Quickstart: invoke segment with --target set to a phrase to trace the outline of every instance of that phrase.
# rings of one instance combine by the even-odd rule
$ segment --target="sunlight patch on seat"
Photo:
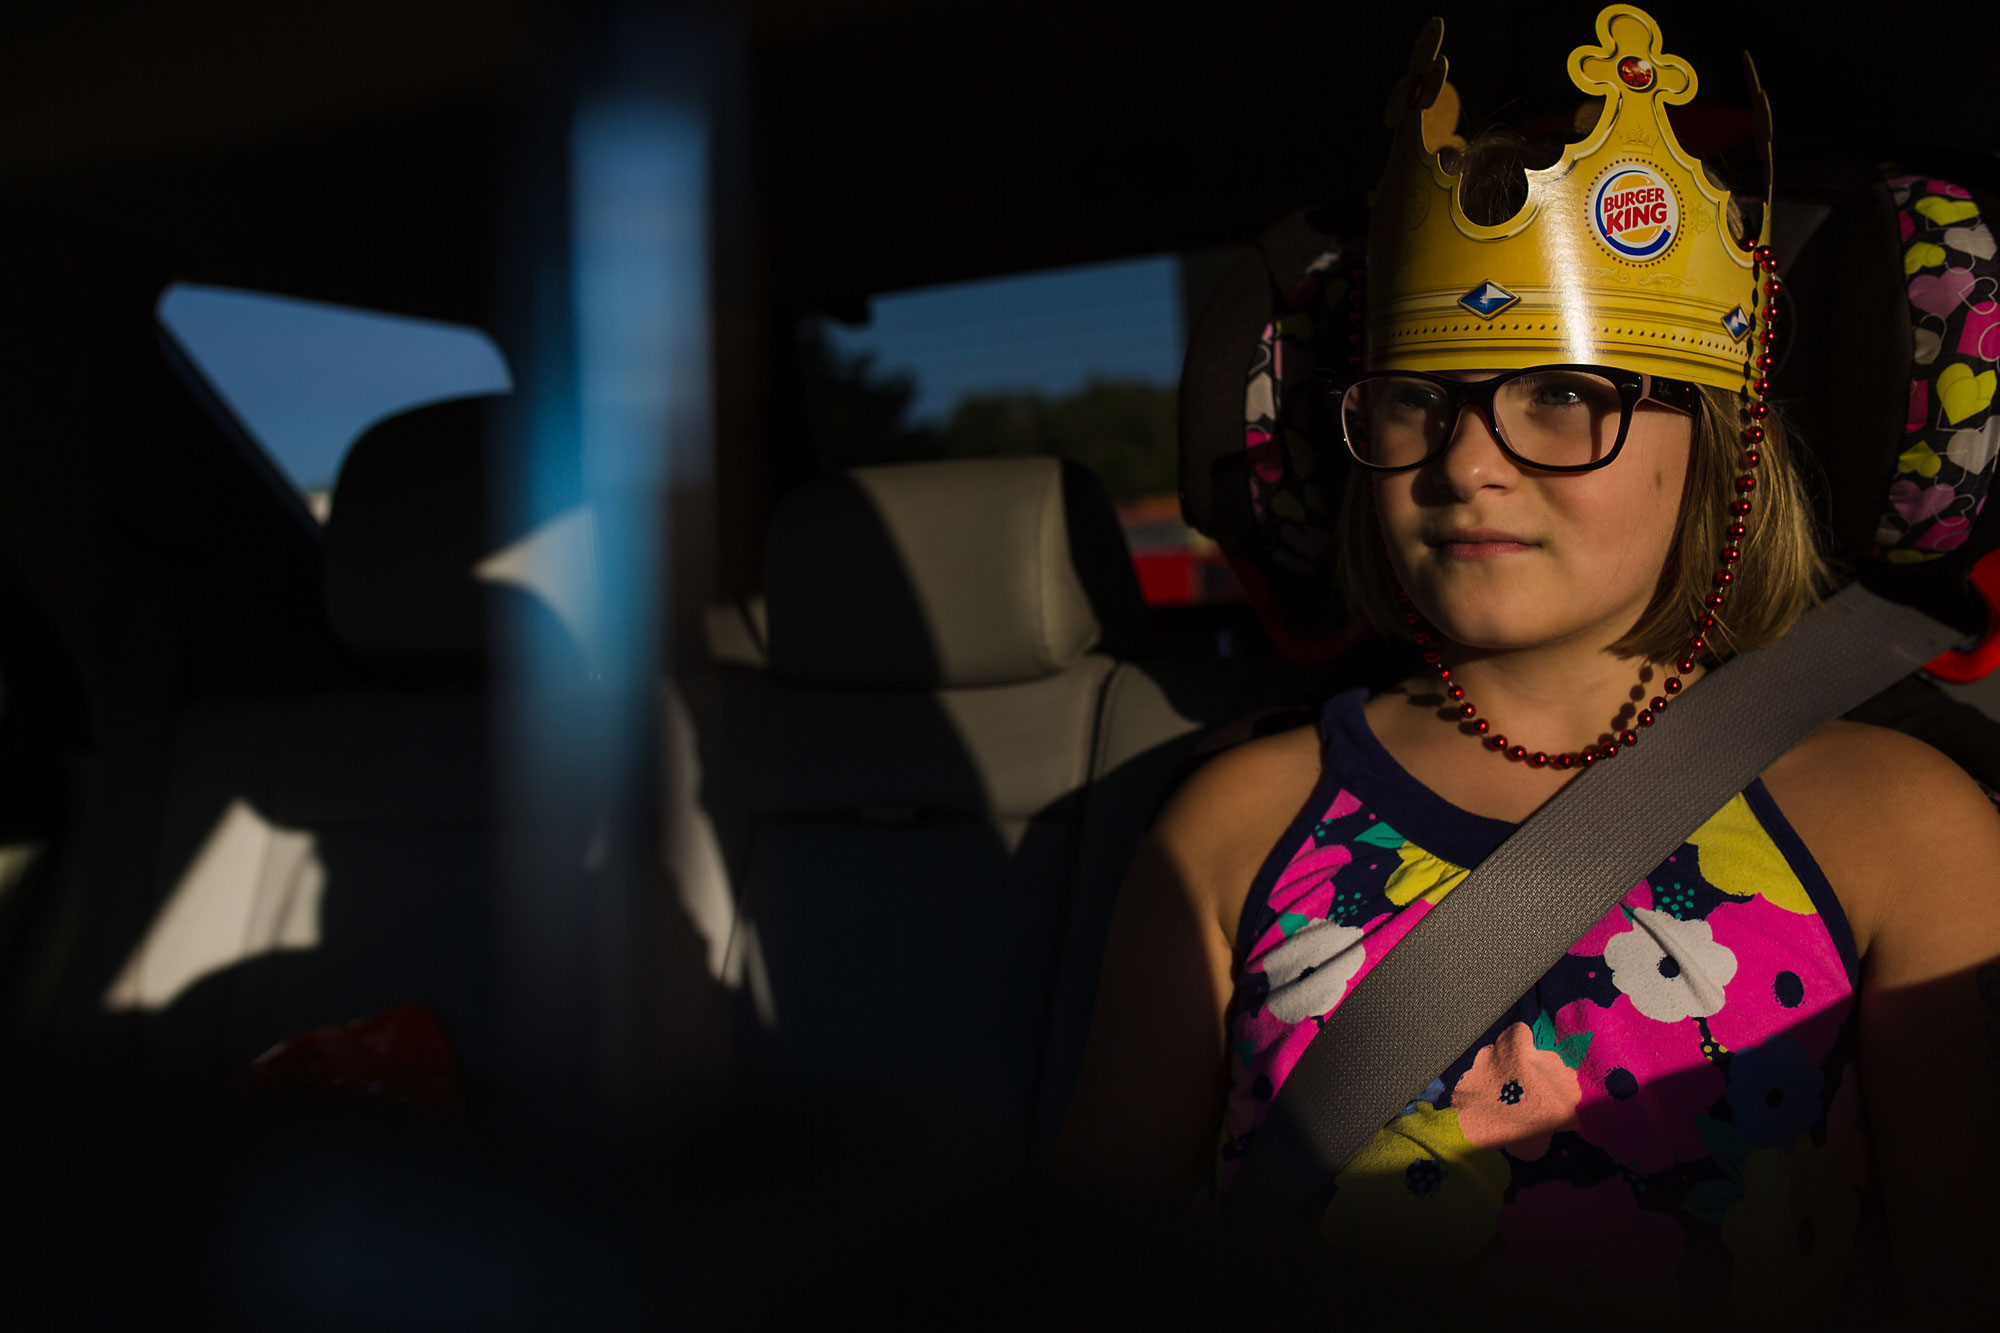
[[[230,803],[192,860],[145,936],[103,998],[104,1008],[116,1011],[162,1011],[200,981],[250,959],[272,953],[309,951],[319,947],[326,876],[310,833],[276,827],[240,798]]]
[[[565,510],[477,564],[473,573],[483,582],[511,585],[541,599],[555,614],[580,648],[594,661],[601,646],[596,601],[597,564],[596,527],[589,507],[578,505]]]
[[[667,804],[662,821],[663,861],[679,905],[705,946],[709,977],[728,984],[727,958],[731,928],[736,915],[736,900],[721,842],[712,817],[702,804],[702,771],[694,715],[681,685],[670,682],[662,690],[662,754]]]
[[[745,920],[739,922],[731,938],[721,981],[732,990],[746,991],[751,999],[753,1012],[761,1029],[767,1032],[777,1031],[779,1024],[775,996],[763,949],[753,921]]]

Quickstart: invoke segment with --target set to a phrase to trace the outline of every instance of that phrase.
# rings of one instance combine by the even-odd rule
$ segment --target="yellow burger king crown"
[[[1442,20],[1432,19],[1419,36],[1408,73],[1392,97],[1388,117],[1396,135],[1374,206],[1369,241],[1364,353],[1367,368],[1431,371],[1521,368],[1555,362],[1611,365],[1731,389],[1744,389],[1757,342],[1756,257],[1728,226],[1729,197],[1678,144],[1665,110],[1695,97],[1697,77],[1687,62],[1663,52],[1660,29],[1649,15],[1629,5],[1612,5],[1596,17],[1597,43],[1572,50],[1567,67],[1578,90],[1602,101],[1595,125],[1552,166],[1527,172],[1527,199],[1515,217],[1491,226],[1473,223],[1462,208],[1458,177],[1440,164],[1438,149],[1456,140],[1457,95],[1446,81]],[[1746,54],[1745,63],[1769,199],[1769,110]],[[1769,208],[1756,244],[1769,244]]]

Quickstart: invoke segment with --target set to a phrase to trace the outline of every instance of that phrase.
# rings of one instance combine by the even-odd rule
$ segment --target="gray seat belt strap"
[[[1670,715],[1639,744],[1566,788],[1511,835],[1370,971],[1324,1024],[1282,1086],[1275,1103],[1248,1144],[1223,1209],[1225,1217],[1284,1226],[1304,1224],[1340,1168],[1423,1088],[1473,1044],[1642,878],[1735,795],[1806,736],[1963,641],[1966,635],[1916,610],[1877,596],[1856,584],[1831,597],[1777,643],[1731,660],[1674,701]]]

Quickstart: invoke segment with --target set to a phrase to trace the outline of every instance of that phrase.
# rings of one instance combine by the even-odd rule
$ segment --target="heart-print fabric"
[[[1265,536],[1262,556],[1277,568],[1325,582],[1332,577],[1327,537],[1335,494],[1318,474],[1323,460],[1318,442],[1326,429],[1315,417],[1313,374],[1316,360],[1325,356],[1323,331],[1345,304],[1347,255],[1337,247],[1318,256],[1291,290],[1283,294],[1276,317],[1262,331],[1249,368],[1245,402],[1245,443],[1251,465],[1249,472],[1252,511]]]
[[[1877,530],[1877,555],[1893,563],[1918,563],[1935,559],[1963,546],[1985,502],[1996,460],[1995,365],[2000,359],[2000,273],[1994,236],[1968,191],[1954,183],[1907,174],[1887,181],[1897,208],[1913,328],[1914,369],[1907,432],[1900,446],[1896,473]]]

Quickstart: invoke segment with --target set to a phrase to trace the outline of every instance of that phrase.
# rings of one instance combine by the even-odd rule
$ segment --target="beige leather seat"
[[[486,664],[494,611],[523,593],[478,575],[489,555],[481,401],[465,400],[417,410],[378,424],[356,443],[343,466],[324,543],[323,587],[330,625],[352,660],[343,686],[197,701],[183,710],[175,728],[157,877],[137,898],[138,942],[108,968],[109,988],[75,998],[76,1018],[125,1033],[101,1058],[133,1063],[151,1083],[211,1089],[281,1039],[414,1002],[436,1010],[475,1086],[494,1068],[498,886],[493,857],[499,827]]]
[[[1212,661],[1182,681],[1127,659],[1143,645],[1145,612],[1114,511],[1092,477],[1048,458],[960,460],[860,470],[788,494],[770,527],[767,564],[768,668],[739,682],[756,700],[735,928],[726,965],[735,1070],[759,1105],[801,1110],[821,1136],[837,1126],[950,1149],[961,1164],[1018,1173],[1061,1118],[1080,1049],[1111,899],[1138,838],[1198,728],[1236,706]]]

